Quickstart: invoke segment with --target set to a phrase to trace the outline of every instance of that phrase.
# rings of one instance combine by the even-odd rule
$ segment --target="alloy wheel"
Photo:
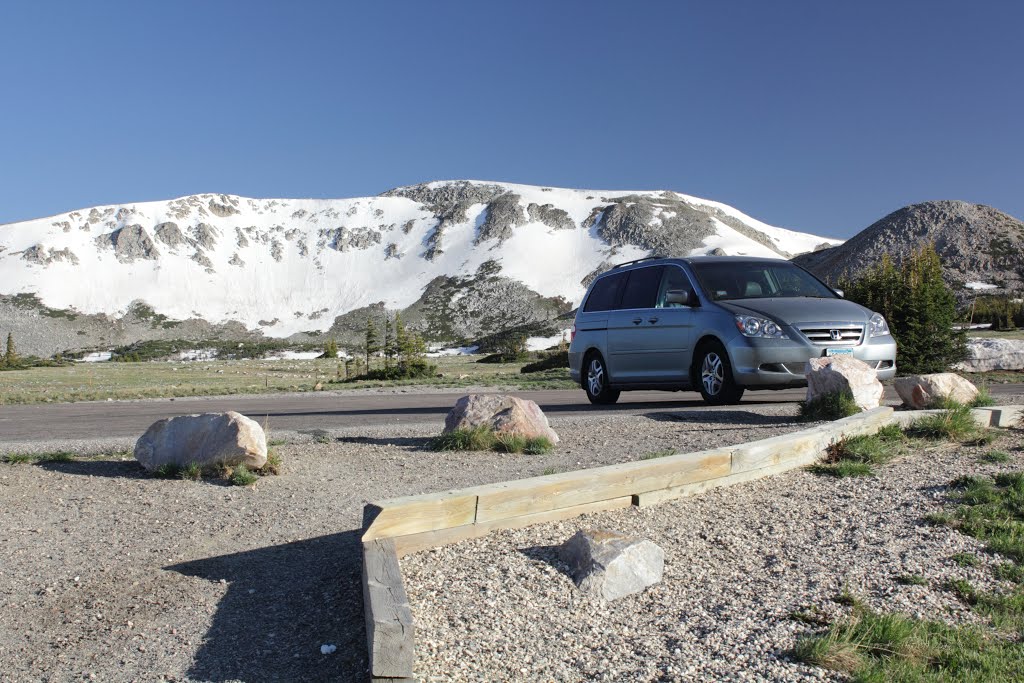
[[[704,357],[701,370],[701,378],[702,384],[707,394],[713,396],[717,395],[721,391],[724,380],[724,369],[722,360],[716,352],[708,352]]]

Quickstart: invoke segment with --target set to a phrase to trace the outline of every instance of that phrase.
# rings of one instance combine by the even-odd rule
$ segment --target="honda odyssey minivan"
[[[593,404],[610,404],[618,400],[621,391],[643,389],[676,390],[697,389],[709,405],[738,403],[746,389],[773,389],[806,386],[805,365],[809,358],[848,355],[867,363],[881,380],[895,376],[896,343],[883,316],[848,300],[797,265],[782,259],[713,256],[681,258],[646,258],[617,266],[595,278],[577,312],[568,356],[572,380],[579,382]]]

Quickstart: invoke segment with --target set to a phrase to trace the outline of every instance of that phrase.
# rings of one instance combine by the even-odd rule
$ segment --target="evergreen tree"
[[[6,352],[3,358],[4,365],[10,367],[15,365],[18,359],[13,338],[13,333],[9,332],[6,343]]]
[[[391,323],[390,317],[386,310],[384,314],[383,339],[382,345],[384,356],[384,363],[386,369],[391,367],[391,360],[395,354],[394,343],[394,338],[392,334]]]
[[[333,338],[326,343],[324,351],[324,358],[338,358],[338,348],[336,343]]]
[[[897,366],[900,371],[911,374],[942,372],[948,370],[949,366],[966,357],[965,332],[954,328],[956,321],[956,298],[942,279],[941,261],[933,245],[927,245],[915,251],[898,269],[886,255],[880,264],[868,270],[857,280],[841,282],[848,298],[883,315],[886,319],[898,346]]]
[[[368,316],[365,333],[365,348],[366,370],[369,371],[370,365],[370,357],[380,351],[379,339],[376,327],[373,322],[372,318]]]
[[[400,313],[396,312],[394,319],[395,332],[394,341],[394,346],[399,368],[403,368],[407,367],[411,350],[410,343],[410,337],[400,317]]]

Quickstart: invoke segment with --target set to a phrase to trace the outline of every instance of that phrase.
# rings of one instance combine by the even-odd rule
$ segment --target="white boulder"
[[[1024,369],[1024,340],[1016,339],[982,338],[972,338],[967,341],[968,358],[955,366],[957,370],[968,372],[1011,371]]]
[[[807,381],[806,401],[809,403],[825,395],[847,391],[851,393],[857,406],[864,410],[870,410],[879,406],[883,393],[883,387],[874,370],[865,363],[850,356],[834,356],[809,359],[805,367],[805,374]]]
[[[470,429],[481,426],[487,426],[497,433],[504,433],[530,438],[545,437],[553,444],[558,443],[559,437],[550,426],[546,417],[538,405],[533,401],[512,396],[496,394],[470,394],[460,398],[446,417],[444,434],[460,429]]]
[[[894,387],[905,405],[914,409],[925,409],[934,407],[938,403],[946,399],[963,404],[970,404],[978,395],[979,391],[971,382],[954,373],[938,373],[932,374],[905,377],[896,379]]]
[[[194,463],[204,467],[219,465],[231,467],[241,464],[257,469],[263,466],[267,459],[267,445],[264,431],[258,422],[232,411],[225,413],[212,413],[174,417],[160,420],[151,425],[135,445],[134,456],[148,471],[154,471],[165,465],[185,466]]]
[[[576,585],[585,593],[611,601],[641,591],[662,580],[664,566],[664,551],[650,540],[633,538],[614,531],[587,530],[578,532],[560,547],[560,558],[569,568]]]

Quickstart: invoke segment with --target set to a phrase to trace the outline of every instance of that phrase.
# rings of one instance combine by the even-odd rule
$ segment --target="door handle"
[[[657,323],[659,319],[657,317],[653,317],[648,319],[648,322],[652,324],[656,324]]]
[[[636,325],[640,325],[638,324],[642,323],[642,318],[635,318],[631,321]]]

